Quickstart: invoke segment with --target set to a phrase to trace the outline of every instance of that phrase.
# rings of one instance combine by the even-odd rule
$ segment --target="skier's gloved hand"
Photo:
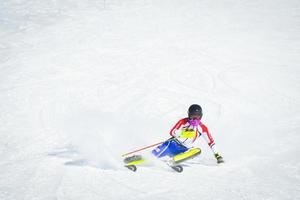
[[[180,137],[182,133],[183,130],[181,129],[177,129],[179,130],[174,130],[173,132],[173,136],[176,138]]]
[[[224,160],[222,156],[218,153],[214,154],[214,155],[217,160],[218,165],[220,163],[224,163]]]

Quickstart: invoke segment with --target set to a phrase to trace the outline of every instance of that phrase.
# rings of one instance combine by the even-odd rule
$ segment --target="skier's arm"
[[[170,131],[170,135],[173,137],[178,137],[180,136],[182,131],[181,130],[182,126],[187,122],[183,119],[182,119],[178,121],[175,125]]]
[[[207,127],[203,124],[200,125],[200,126],[202,130],[202,133],[203,137],[208,144],[211,149],[212,150],[214,154],[218,153],[216,149],[214,140],[211,135]]]
[[[220,154],[216,148],[214,140],[211,135],[210,132],[209,132],[207,127],[203,124],[200,125],[200,126],[202,130],[203,136],[206,141],[214,154],[215,158],[216,158],[218,163],[220,163],[224,162],[223,158]]]

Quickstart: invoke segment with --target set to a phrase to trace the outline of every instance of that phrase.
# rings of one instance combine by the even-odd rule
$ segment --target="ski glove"
[[[220,163],[224,163],[223,157],[218,153],[216,153],[215,155],[214,153],[216,160],[217,158],[217,163],[219,164]]]

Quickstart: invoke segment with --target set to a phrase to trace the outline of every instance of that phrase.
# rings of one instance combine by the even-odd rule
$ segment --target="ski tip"
[[[135,165],[125,165],[126,168],[134,172],[136,172],[137,168]]]
[[[172,169],[179,173],[181,173],[183,171],[183,167],[179,165],[175,166],[171,166]]]

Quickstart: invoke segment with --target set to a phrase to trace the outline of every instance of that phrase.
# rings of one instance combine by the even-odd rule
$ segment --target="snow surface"
[[[171,199],[205,200],[212,199],[300,199],[300,169],[299,148],[300,136],[300,0],[294,0],[188,0],[15,0],[2,0],[0,4],[0,200],[81,199],[89,200],[154,199],[166,200]],[[187,108],[192,103],[200,103],[204,110],[203,122],[208,126],[227,163],[218,166],[206,144],[201,140],[199,144],[203,152],[198,158],[193,159],[180,175],[163,165],[139,168],[136,174],[122,167],[121,154],[168,138],[168,131],[180,117],[185,117]]]

